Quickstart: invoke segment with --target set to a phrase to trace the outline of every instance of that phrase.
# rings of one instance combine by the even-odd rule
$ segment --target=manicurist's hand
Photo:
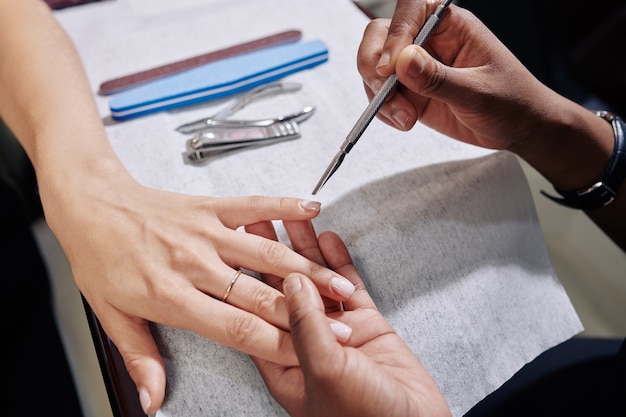
[[[417,120],[447,135],[466,142],[492,149],[506,149],[526,139],[538,122],[537,117],[541,111],[549,111],[555,100],[561,105],[561,98],[537,81],[505,46],[470,12],[454,5],[449,7],[423,48],[411,43],[425,20],[435,9],[439,2],[419,0],[398,0],[393,20],[376,19],[367,26],[358,54],[358,66],[369,98],[380,88],[383,81],[395,71],[398,75],[400,86],[391,99],[386,102],[378,115],[385,122],[401,130],[409,130]]]
[[[377,309],[364,286],[341,239],[335,233],[327,232],[320,235],[318,241],[309,222],[287,222],[285,227],[296,250],[315,256],[322,255],[330,267],[350,279],[358,289],[350,299],[343,302],[343,309],[328,309],[315,286],[304,273],[291,273],[282,283],[290,319],[290,327],[300,366],[282,366],[260,358],[254,360],[271,393],[292,416],[390,416],[449,416],[450,412],[446,402],[437,386],[419,361]]]
[[[558,94],[537,80],[485,25],[470,12],[453,4],[449,7],[423,48],[411,43],[429,15],[433,13],[440,2],[423,0],[398,0],[392,20],[376,19],[367,25],[358,53],[358,68],[362,77],[367,95],[371,99],[390,74],[397,73],[399,84],[377,116],[386,123],[400,130],[409,130],[418,121],[454,139],[485,148],[512,151],[531,165],[559,190],[568,191],[585,190],[599,181],[608,164],[616,142],[611,125],[592,111]],[[622,248],[626,251],[626,225],[622,214],[626,208],[626,180],[617,191],[617,198],[609,205],[585,213]]]

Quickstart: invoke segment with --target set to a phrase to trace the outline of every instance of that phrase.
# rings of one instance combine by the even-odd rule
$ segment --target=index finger
[[[376,67],[378,74],[382,76],[389,76],[395,72],[395,63],[398,56],[403,48],[412,43],[426,20],[429,12],[435,9],[440,2],[432,0],[398,0],[396,4],[394,12],[380,58]]]

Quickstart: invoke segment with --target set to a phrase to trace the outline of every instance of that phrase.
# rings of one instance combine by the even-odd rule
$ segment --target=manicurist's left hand
[[[253,358],[272,395],[293,416],[435,416],[450,416],[450,410],[438,387],[421,363],[380,313],[368,293],[342,240],[333,232],[325,232],[317,238],[310,221],[284,223],[295,250],[317,262],[323,261],[331,268],[350,280],[358,288],[350,299],[343,302],[343,309],[326,307],[316,287],[306,275],[299,273],[289,274],[282,283],[289,315],[292,336],[300,366],[283,366],[257,358]],[[247,229],[270,238],[271,232],[267,223]]]

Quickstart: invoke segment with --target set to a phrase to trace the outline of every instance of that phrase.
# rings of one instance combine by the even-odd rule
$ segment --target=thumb
[[[127,316],[118,316],[114,326],[110,330],[105,330],[117,348],[123,360],[127,371],[135,385],[141,406],[145,414],[149,415],[156,412],[161,406],[165,395],[166,373],[165,366],[152,335],[148,322],[141,319],[134,319]]]
[[[488,81],[482,77],[484,65],[465,68],[447,66],[432,56],[422,47],[415,45],[410,45],[403,49],[398,58],[396,70],[399,82],[405,87],[423,97],[444,103],[450,106],[467,106],[469,97],[474,97],[474,100],[482,95],[480,85]]]
[[[403,49],[398,58],[396,68],[398,79],[400,83],[412,91],[426,97],[433,98],[438,98],[445,86],[447,79],[449,68],[434,58],[422,47],[415,45],[410,45]]]
[[[342,348],[337,340],[348,340],[352,329],[343,323],[329,320],[324,311],[324,304],[317,289],[310,279],[303,275],[294,273],[286,277],[283,284],[283,289],[289,314],[290,327],[293,338],[294,347],[305,376],[313,374],[321,375],[329,363],[328,358],[337,357]]]

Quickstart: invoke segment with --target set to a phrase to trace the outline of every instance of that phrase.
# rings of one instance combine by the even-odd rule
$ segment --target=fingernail
[[[352,328],[340,322],[331,322],[330,325],[331,329],[336,336],[337,340],[344,343],[348,341],[350,337],[352,332]]]
[[[284,294],[286,297],[290,297],[297,292],[301,290],[302,286],[300,279],[297,277],[289,277],[284,280],[283,285],[283,290]]]
[[[300,206],[304,209],[310,211],[320,211],[321,206],[321,202],[304,200],[300,202]]]
[[[402,128],[404,129],[408,123],[410,115],[404,110],[399,110],[394,113],[393,118],[397,125]]]
[[[385,51],[381,54],[381,56],[376,66],[377,69],[381,67],[387,66],[390,62],[390,56],[389,52]]]
[[[335,277],[331,279],[331,286],[334,291],[348,299],[355,291],[355,287],[352,283],[347,280],[343,278]]]
[[[148,415],[148,410],[151,404],[151,400],[150,395],[148,391],[145,387],[141,387],[140,389],[139,387],[139,397],[141,406],[145,414]]]

